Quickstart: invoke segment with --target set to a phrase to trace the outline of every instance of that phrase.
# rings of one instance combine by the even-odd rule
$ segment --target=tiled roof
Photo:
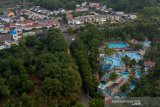
[[[144,62],[145,66],[154,67],[155,65],[155,63],[150,60]]]

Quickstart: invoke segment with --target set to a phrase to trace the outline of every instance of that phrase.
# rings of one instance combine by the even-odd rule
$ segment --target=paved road
[[[60,28],[63,33],[63,35],[66,40],[69,46],[71,44],[72,40],[75,36],[71,34],[67,33],[67,31],[68,25],[64,24],[63,25],[62,23]]]

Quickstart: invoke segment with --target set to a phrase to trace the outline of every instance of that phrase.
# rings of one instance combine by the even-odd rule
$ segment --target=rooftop
[[[150,60],[144,62],[145,66],[152,67],[156,66],[155,65],[155,62],[153,62]]]

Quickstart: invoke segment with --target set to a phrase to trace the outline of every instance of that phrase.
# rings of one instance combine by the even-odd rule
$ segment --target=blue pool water
[[[121,96],[122,97],[126,97],[126,93],[121,93],[120,97]]]
[[[141,72],[138,68],[135,73],[136,78],[139,79],[141,76]]]
[[[107,59],[108,61],[112,61],[112,66],[122,66],[123,65],[122,61],[121,61],[118,59],[113,58],[109,57]]]
[[[128,44],[124,42],[119,42],[121,43],[117,42],[112,42],[108,43],[108,48],[127,48],[128,46]]]
[[[106,73],[105,75],[106,79],[109,78],[110,74]]]
[[[126,70],[125,72],[119,73],[121,72],[117,72],[117,74],[121,76],[123,78],[128,78],[129,74]]]
[[[129,85],[129,89],[132,90],[135,88],[135,85],[136,84],[132,83]]]
[[[102,66],[102,70],[105,71],[110,69],[112,65],[110,64],[103,64]]]
[[[128,78],[129,74],[128,72],[123,72],[122,74],[122,78]]]
[[[133,52],[123,52],[125,53],[121,56],[123,56],[127,55],[129,58],[137,60],[143,59],[141,58],[143,57],[136,52],[132,51]]]
[[[150,41],[144,41],[143,44],[143,46],[150,47],[151,43]]]
[[[139,60],[143,58],[142,56],[135,51],[126,51],[120,54],[114,54],[114,57],[117,58],[121,58],[125,56],[127,56],[131,59]]]

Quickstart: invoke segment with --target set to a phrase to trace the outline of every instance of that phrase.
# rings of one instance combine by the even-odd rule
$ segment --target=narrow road
[[[74,38],[74,35],[71,35],[67,33],[63,32],[64,37],[66,40],[69,46],[70,46],[71,42],[72,42],[72,38]]]
[[[84,90],[81,90],[80,97],[80,101],[84,106],[85,107],[89,107],[89,99],[87,95],[82,91]]]
[[[75,36],[70,34],[66,32],[67,30],[67,28],[68,26],[64,24],[62,24],[60,30],[61,28],[61,30],[63,33],[64,37],[68,44],[70,47],[70,45],[72,41],[72,40]],[[80,97],[80,101],[84,106],[85,107],[89,107],[89,99],[87,95],[82,91],[84,90],[81,90]]]
[[[62,23],[61,22],[61,26],[60,29],[63,34],[63,35],[67,42],[70,47],[71,41],[72,43],[72,38],[74,38],[74,35],[72,35],[68,33],[67,32],[68,26],[69,28],[68,24]]]

